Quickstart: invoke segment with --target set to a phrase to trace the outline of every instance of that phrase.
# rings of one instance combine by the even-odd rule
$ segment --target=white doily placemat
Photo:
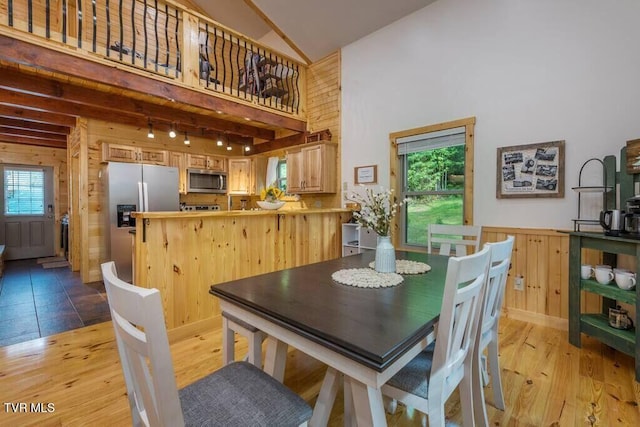
[[[409,260],[396,260],[396,274],[419,274],[427,272],[431,270],[431,267],[426,263]],[[375,261],[369,264],[370,269],[375,269]]]
[[[332,279],[340,284],[363,288],[379,288],[396,286],[404,280],[401,275],[394,273],[380,273],[368,268],[357,268],[353,269],[345,269],[337,271],[332,274]]]

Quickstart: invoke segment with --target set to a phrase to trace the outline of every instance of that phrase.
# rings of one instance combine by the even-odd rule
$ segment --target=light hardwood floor
[[[491,392],[487,390],[488,408],[491,426],[519,425],[524,426],[640,426],[640,384],[634,381],[633,359],[584,336],[582,350],[568,344],[567,332],[503,318],[500,327],[500,354],[507,410],[501,412],[491,406]],[[58,425],[125,426],[131,424],[111,321],[45,338],[0,348],[0,426],[53,426]],[[217,330],[173,343],[171,349],[179,388],[184,386],[221,366],[221,330]],[[285,383],[312,404],[317,396],[325,370],[324,365],[297,351],[290,350],[287,363]],[[426,425],[424,416],[400,405],[395,415],[386,415],[390,426]],[[447,403],[447,419],[458,424],[462,423],[458,398],[455,394]],[[339,395],[329,425],[342,426],[342,395]],[[32,405],[42,403],[41,408],[55,410],[47,413],[20,412],[20,404]],[[237,354],[243,355],[247,348],[244,339],[239,337],[236,344]]]

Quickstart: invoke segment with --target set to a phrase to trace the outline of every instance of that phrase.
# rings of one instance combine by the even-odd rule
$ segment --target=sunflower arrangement
[[[260,196],[261,200],[267,201],[270,202],[274,202],[278,200],[284,195],[283,191],[273,185],[268,187],[261,190]]]

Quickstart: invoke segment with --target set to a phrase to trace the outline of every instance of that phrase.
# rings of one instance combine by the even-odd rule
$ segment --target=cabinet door
[[[207,156],[205,155],[191,154],[187,154],[187,167],[190,168],[203,169],[207,169]]]
[[[249,195],[255,192],[252,188],[253,186],[252,159],[248,158],[243,158],[237,159],[231,158],[227,161],[229,162],[228,185],[228,194],[245,195]]]
[[[165,166],[168,165],[168,150],[162,150],[146,148],[141,148],[140,151],[139,158],[140,162],[147,164],[161,165]]]
[[[169,152],[169,166],[177,167],[179,171],[179,192],[182,194],[186,194],[186,154],[179,152]]]
[[[124,145],[108,143],[102,143],[102,161],[105,162],[111,161],[135,163],[139,161],[139,152],[138,148]]]
[[[207,167],[212,170],[221,171],[223,172],[226,171],[226,159],[225,157],[215,156],[208,156],[207,159]]]
[[[303,174],[303,190],[307,192],[318,192],[323,191],[322,181],[323,165],[323,151],[324,147],[320,145],[302,149],[302,152],[304,169]]]
[[[288,152],[286,157],[287,161],[287,192],[290,193],[303,192],[303,158],[301,150],[296,152]]]

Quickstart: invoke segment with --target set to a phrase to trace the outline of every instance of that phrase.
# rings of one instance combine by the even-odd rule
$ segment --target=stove
[[[213,205],[181,205],[180,210],[183,211],[219,211],[220,209],[220,205],[215,204]]]

